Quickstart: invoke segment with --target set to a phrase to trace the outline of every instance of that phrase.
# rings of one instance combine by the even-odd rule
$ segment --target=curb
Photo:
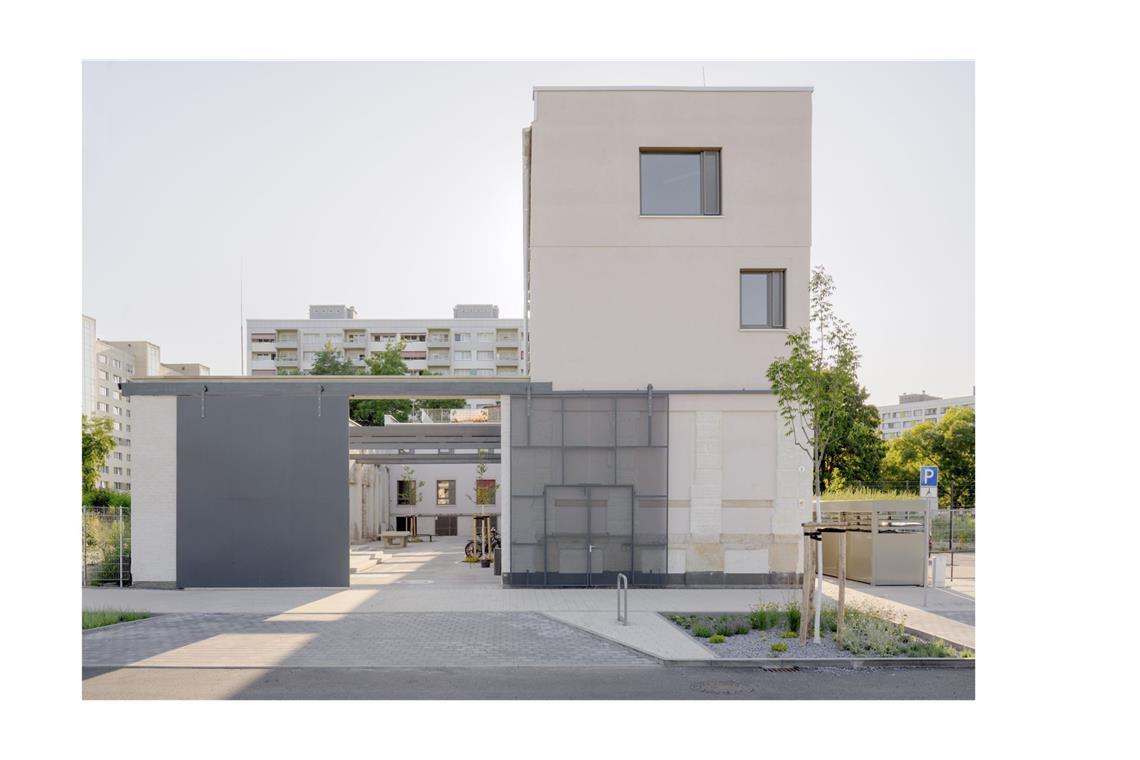
[[[970,658],[786,658],[718,658],[710,660],[662,660],[664,665],[672,667],[756,668],[769,670],[834,668],[853,670],[895,668],[958,669],[975,670],[976,659]]]

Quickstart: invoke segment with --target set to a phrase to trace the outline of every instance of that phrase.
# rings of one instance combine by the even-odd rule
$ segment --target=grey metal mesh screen
[[[512,397],[511,404],[510,585],[611,586],[619,573],[625,573],[633,586],[665,585],[666,572],[668,452],[668,399],[666,395],[580,393]]]

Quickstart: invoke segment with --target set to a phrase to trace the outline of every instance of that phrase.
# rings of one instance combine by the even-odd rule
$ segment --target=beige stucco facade
[[[811,93],[807,91],[754,91],[538,90],[535,94],[535,120],[530,132],[528,242],[530,376],[537,381],[553,381],[558,389],[633,389],[653,382],[657,388],[715,390],[765,387],[767,365],[782,351],[787,332],[805,325],[808,314],[807,287],[810,267]],[[715,216],[641,216],[638,161],[643,148],[718,148],[721,153],[722,214]],[[786,329],[744,330],[740,329],[739,277],[741,269],[784,269],[787,273]]]
[[[669,394],[668,475],[668,574],[676,576],[787,582],[801,569],[802,522],[810,518],[810,462],[786,435],[765,375],[770,362],[784,352],[787,335],[807,324],[811,233],[811,91],[799,89],[718,90],[714,89],[551,89],[535,90],[535,121],[524,137],[526,220],[527,336],[532,380],[552,383],[556,391],[630,391],[648,386]],[[643,149],[720,150],[720,215],[654,216],[641,214],[639,160]],[[741,329],[741,270],[782,270],[785,274],[785,328]]]

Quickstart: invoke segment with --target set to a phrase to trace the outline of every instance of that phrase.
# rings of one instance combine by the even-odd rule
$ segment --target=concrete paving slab
[[[656,612],[630,612],[627,625],[622,625],[617,619],[616,612],[612,610],[607,613],[575,611],[547,612],[547,616],[665,660],[696,660],[715,659],[714,655]]]

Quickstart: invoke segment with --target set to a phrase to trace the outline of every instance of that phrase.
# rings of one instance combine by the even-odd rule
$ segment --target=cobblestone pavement
[[[118,666],[183,667],[287,667],[363,668],[396,667],[626,666],[656,665],[653,659],[535,612],[469,612],[465,613],[357,613],[347,614],[289,613],[269,616],[249,614],[168,614],[88,632],[83,635],[83,666],[88,667]]]

